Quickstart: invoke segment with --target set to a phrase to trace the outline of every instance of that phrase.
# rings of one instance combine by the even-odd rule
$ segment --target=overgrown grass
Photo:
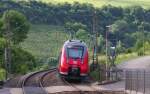
[[[127,61],[131,59],[133,59],[139,57],[137,54],[138,53],[133,52],[135,53],[131,53],[125,54],[127,53],[121,54],[120,54],[116,57],[115,64],[119,64],[125,61]],[[99,55],[99,63],[100,63],[104,64],[106,61],[106,56],[104,55]],[[109,61],[108,60],[108,62],[109,62]]]
[[[0,80],[4,80],[5,78],[5,70],[1,68],[0,69]]]
[[[64,28],[62,26],[58,26],[44,25],[32,25],[28,35],[28,38],[22,43],[21,44],[21,45],[23,49],[28,51],[32,53],[35,56],[39,58],[55,57],[58,56],[59,51],[63,44],[68,38],[67,34],[64,32]]]
[[[116,64],[119,64],[125,61],[127,61],[131,59],[133,59],[139,57],[137,54],[138,53],[130,53],[128,54],[121,54],[117,56],[116,60]]]
[[[109,5],[118,6],[125,7],[138,5],[143,7],[146,8],[150,8],[150,0],[41,0],[42,2],[51,3],[55,4],[69,2],[67,3],[73,4],[74,2],[78,2],[82,4],[83,3],[87,3],[92,4],[96,7],[102,7],[104,5]]]

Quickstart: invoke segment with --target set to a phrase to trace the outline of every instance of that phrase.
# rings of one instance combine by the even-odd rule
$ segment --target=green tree
[[[69,32],[71,36],[71,38],[76,37],[76,33],[79,31],[81,31],[82,34],[84,32],[82,31],[87,31],[87,26],[81,23],[76,22],[72,23],[74,22],[67,22],[65,25],[65,27],[68,33]]]
[[[4,49],[3,50],[3,56],[5,56],[4,61],[5,59],[5,65],[6,65],[8,66],[4,69],[8,71],[8,73],[16,72],[17,68],[12,67],[14,66],[14,65],[20,68],[20,66],[18,66],[15,64],[17,61],[18,60],[22,57],[26,58],[22,55],[18,58],[14,60],[16,61],[12,60],[14,59],[13,53],[14,55],[13,49],[14,45],[18,44],[24,40],[27,36],[27,34],[29,30],[29,24],[25,16],[21,13],[17,11],[13,10],[7,10],[3,13],[1,21],[2,22],[1,26],[1,30],[0,34],[2,38],[3,37],[6,41],[6,44]],[[20,61],[20,62],[24,62],[22,61],[24,60]],[[5,48],[5,52],[4,50]],[[25,61],[27,61],[26,59]],[[18,64],[20,64],[19,62]],[[20,52],[21,54],[21,51]],[[7,55],[4,55],[5,54]],[[4,64],[3,65],[4,67]],[[16,71],[13,71],[14,70]]]
[[[2,28],[3,24],[1,18],[0,20],[0,37],[2,37]]]
[[[13,47],[12,50],[12,70],[11,68],[12,73],[18,73],[23,74],[28,72],[29,71],[33,70],[36,66],[36,64],[34,56],[28,52],[22,49],[17,47]]]
[[[7,35],[5,34],[9,33],[7,32],[10,31],[8,32],[12,34],[7,37],[11,37],[11,42],[15,44],[17,44],[23,41],[27,36],[27,34],[29,30],[29,23],[26,18],[23,14],[17,11],[13,10],[7,10],[9,11],[5,11],[2,17],[3,26],[2,29],[2,33],[3,37]]]
[[[105,40],[101,34],[98,38],[98,51],[102,53],[106,52],[105,51],[105,45],[104,47],[105,43]]]
[[[117,34],[118,33],[120,35],[122,35],[128,31],[129,29],[128,23],[124,20],[117,20],[117,21],[113,23],[115,24],[112,24],[111,28],[112,32]]]
[[[3,67],[4,62],[3,58],[4,54],[4,48],[6,44],[6,42],[4,38],[0,38],[0,68]]]
[[[88,40],[88,32],[85,32],[87,31],[83,29],[79,29],[76,33],[76,38],[77,38],[84,41]]]
[[[117,54],[123,53],[125,50],[123,43],[120,41],[118,41],[116,46],[116,50]]]
[[[71,30],[75,32],[76,32],[80,29],[87,30],[87,26],[81,23],[77,22],[67,22],[65,25],[66,29]]]

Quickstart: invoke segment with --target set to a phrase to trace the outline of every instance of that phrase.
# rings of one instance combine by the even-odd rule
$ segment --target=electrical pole
[[[144,30],[144,25],[142,21],[142,25],[143,37],[143,57],[145,54],[145,46],[144,43],[145,45],[145,40],[144,35],[145,37]]]
[[[110,25],[106,26],[105,37],[106,44],[105,42],[106,48],[106,80],[108,80],[108,72],[107,74],[108,68],[108,33],[110,29],[111,26]]]
[[[98,43],[97,39],[98,35],[97,28],[97,18],[96,11],[94,11],[93,18],[93,30],[94,40],[93,38],[94,42],[93,53],[93,63],[97,63],[96,64],[98,63],[98,59],[97,48],[97,41]]]
[[[6,22],[5,21],[6,25],[6,28],[4,36],[6,40],[6,44],[4,54],[5,52],[5,56],[3,57],[5,57],[5,61],[6,75],[6,79],[10,78],[11,70],[11,41],[12,33],[10,27],[10,22],[9,15],[7,15],[5,20]]]

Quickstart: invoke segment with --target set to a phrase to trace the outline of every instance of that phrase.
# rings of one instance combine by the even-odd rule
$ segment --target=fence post
[[[127,89],[127,72],[125,70],[125,92]]]
[[[125,91],[130,89],[129,80],[130,82],[129,76],[130,78],[129,73],[130,72],[126,70],[125,73]]]
[[[117,73],[118,75],[118,70],[116,70],[116,78],[115,76],[116,81],[118,81],[118,77]]]
[[[130,82],[131,80],[130,85],[130,94],[132,93],[132,78],[133,80],[132,75],[132,71],[130,71]]]
[[[145,69],[144,72],[144,90],[143,94],[145,94]]]
[[[136,88],[137,86],[136,90],[136,94],[137,94],[138,90],[139,83],[138,78],[138,69],[137,71],[137,75],[136,79],[137,77],[136,84]]]

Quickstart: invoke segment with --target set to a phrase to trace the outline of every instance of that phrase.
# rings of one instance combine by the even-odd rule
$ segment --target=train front
[[[77,41],[76,43],[76,41],[72,42],[71,41],[66,44],[68,45],[65,45],[62,51],[60,65],[60,74],[64,76],[71,77],[84,77],[88,75],[89,68],[88,63],[88,51],[86,46],[85,43]]]

